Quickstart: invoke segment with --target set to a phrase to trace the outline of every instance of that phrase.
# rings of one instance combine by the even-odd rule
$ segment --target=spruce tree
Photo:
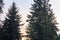
[[[60,40],[60,33],[56,38],[55,40]]]
[[[52,39],[56,38],[58,29],[57,28],[56,23],[57,25],[56,19],[55,21],[55,17],[53,13],[51,7],[50,9],[51,5],[50,3],[49,5],[49,0],[34,0],[34,4],[31,6],[34,6],[30,9],[33,11],[29,12],[32,14],[27,16],[29,17],[27,18],[30,18],[26,21],[30,23],[28,25],[29,29],[27,29],[31,31],[30,32],[26,32],[30,34],[31,40],[54,40]]]
[[[5,18],[6,19],[3,26],[2,26],[1,30],[1,34],[0,35],[1,35],[0,40],[8,40],[8,36],[9,36],[7,28],[8,28],[8,20],[9,19]]]
[[[0,13],[4,12],[2,10],[3,4],[3,0],[0,0]]]
[[[2,6],[3,8],[3,0],[0,0],[0,27],[1,25],[1,21],[2,23],[1,18],[1,13],[3,13]]]
[[[17,7],[16,6],[14,2],[13,2],[12,6],[9,10],[8,16],[7,14],[8,20],[7,17],[3,27],[4,33],[3,38],[6,40],[21,40],[21,35],[20,30],[20,26],[23,26],[19,23],[21,23],[21,18],[19,14],[18,13]]]
[[[2,18],[1,14],[3,13],[2,6],[3,8],[3,0],[0,0],[0,40],[2,40],[3,32],[2,23],[1,16]]]

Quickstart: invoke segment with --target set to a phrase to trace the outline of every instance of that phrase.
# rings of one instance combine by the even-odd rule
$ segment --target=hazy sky
[[[17,7],[21,10],[18,11],[22,14],[23,14],[23,18],[26,19],[26,16],[25,15],[29,13],[31,6],[32,3],[33,5],[33,0],[4,0],[4,7],[6,12],[6,8],[7,9],[11,6],[13,1],[16,2]],[[58,23],[60,23],[60,0],[50,0],[50,2],[52,6],[53,12],[54,10],[55,16],[58,18],[56,18]],[[26,25],[26,24],[25,23],[25,25]],[[59,25],[60,27],[60,24]]]

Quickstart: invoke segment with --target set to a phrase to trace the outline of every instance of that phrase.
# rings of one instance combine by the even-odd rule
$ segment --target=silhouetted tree
[[[2,18],[1,14],[3,13],[2,6],[3,8],[3,0],[0,0],[0,40],[2,40],[3,33],[2,35],[3,31],[2,24],[1,16]]]
[[[3,13],[2,9],[3,5],[3,0],[0,0],[0,27],[1,25],[1,13]]]
[[[7,17],[3,27],[4,33],[3,37],[4,39],[5,40],[21,40],[21,35],[20,30],[20,26],[24,25],[22,24],[21,23],[21,18],[19,14],[18,15],[18,11],[14,2],[13,2],[12,6],[9,10],[8,16],[7,14],[8,20]]]
[[[0,13],[2,13],[3,1],[4,0],[0,0]]]
[[[56,39],[57,33],[56,33],[58,30],[56,26],[57,22],[56,23],[55,17],[52,11],[52,9],[50,9],[51,5],[52,4],[47,3],[50,1],[48,0],[34,0],[34,4],[31,6],[34,6],[30,9],[33,11],[29,12],[32,14],[27,16],[29,17],[28,18],[30,19],[26,20],[30,23],[28,25],[29,29],[27,30],[30,30],[30,34],[31,40],[53,40],[55,37]],[[27,33],[29,33],[28,31]]]

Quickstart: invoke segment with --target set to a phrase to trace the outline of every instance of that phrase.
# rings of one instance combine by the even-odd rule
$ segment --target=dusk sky
[[[19,13],[23,14],[23,18],[26,19],[26,18],[25,14],[26,16],[29,12],[31,7],[31,4],[33,4],[33,0],[6,0],[2,1],[4,2],[4,8],[6,13],[6,9],[8,9],[12,4],[12,2],[15,2],[19,10]],[[60,23],[60,0],[50,0],[51,6],[52,4],[53,13],[55,13],[55,16],[58,18],[56,18],[58,23]],[[60,25],[60,24],[58,25],[59,27]]]

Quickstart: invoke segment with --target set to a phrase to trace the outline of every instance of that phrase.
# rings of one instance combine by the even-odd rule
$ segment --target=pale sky
[[[50,0],[52,6],[53,12],[54,14],[55,12],[56,19],[59,24],[58,27],[59,25],[59,29],[60,27],[60,0]]]
[[[18,8],[19,10],[20,8],[19,12],[23,15],[23,19],[26,20],[26,16],[24,15],[27,15],[29,13],[31,6],[32,3],[33,5],[33,0],[4,0],[4,8],[6,13],[6,9],[7,9],[11,6],[13,1],[17,3],[16,4]],[[58,23],[60,23],[60,0],[50,0],[50,2],[52,6],[53,12],[56,14],[54,15],[58,18],[56,18]],[[27,27],[23,26],[22,28],[24,27],[25,28]],[[60,24],[58,25],[59,27],[60,25]],[[24,20],[24,22],[25,22],[25,21]],[[25,25],[26,25],[26,24],[25,23]],[[25,30],[26,29],[24,29],[24,30]],[[23,30],[23,29],[22,29],[22,30]]]

